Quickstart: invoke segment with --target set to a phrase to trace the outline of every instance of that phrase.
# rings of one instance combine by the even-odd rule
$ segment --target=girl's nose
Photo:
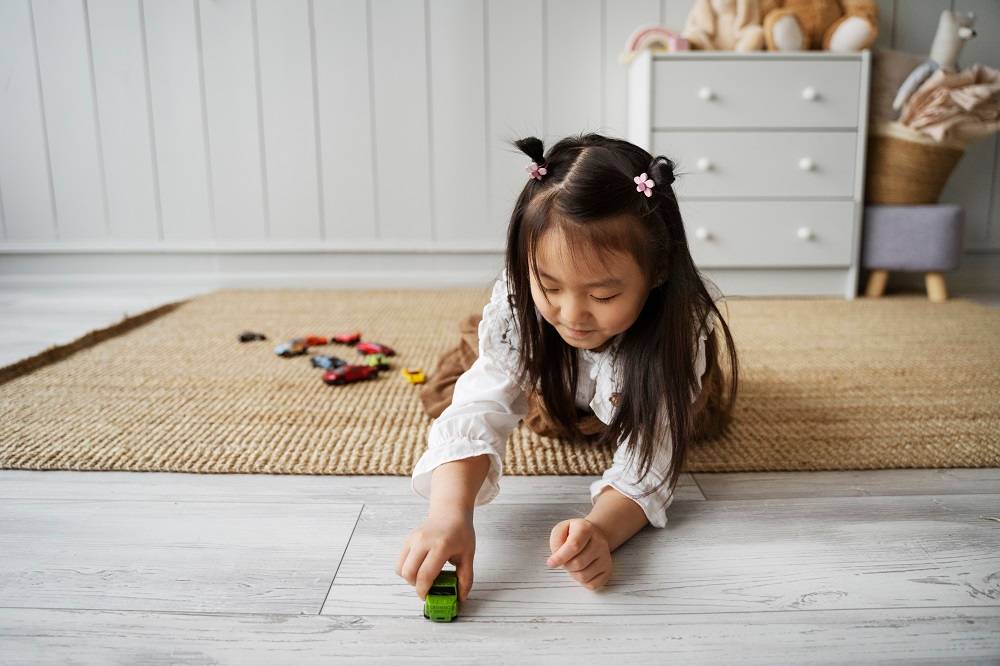
[[[568,326],[576,326],[585,327],[589,320],[585,303],[576,297],[569,297],[562,308],[562,313],[563,323]]]

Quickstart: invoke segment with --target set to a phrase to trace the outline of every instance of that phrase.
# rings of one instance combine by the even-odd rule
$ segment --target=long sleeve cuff
[[[469,439],[457,439],[445,444],[440,444],[427,450],[416,463],[411,479],[411,486],[414,492],[429,500],[431,493],[432,474],[434,469],[443,463],[484,454],[490,455],[490,468],[475,501],[476,506],[490,503],[499,493],[499,482],[503,472],[502,461],[494,446],[485,440]]]

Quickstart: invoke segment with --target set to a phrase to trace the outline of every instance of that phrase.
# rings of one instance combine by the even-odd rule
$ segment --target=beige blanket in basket
[[[929,136],[940,143],[947,140],[964,144],[990,135],[1000,130],[1000,71],[976,63],[963,71],[955,72],[939,69],[930,76],[911,97],[903,108],[900,120],[902,124]]]

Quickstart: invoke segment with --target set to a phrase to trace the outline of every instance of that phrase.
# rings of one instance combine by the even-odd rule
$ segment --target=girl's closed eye
[[[608,297],[599,297],[593,296],[594,300],[604,303],[609,302],[621,294],[616,294]],[[552,288],[546,288],[542,287],[542,291],[546,293],[551,293],[559,290],[558,289]]]

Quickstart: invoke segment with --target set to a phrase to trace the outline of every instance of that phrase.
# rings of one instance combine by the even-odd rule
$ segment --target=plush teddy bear
[[[760,0],[696,0],[688,14],[686,24],[682,34],[692,49],[712,50],[758,51],[764,47],[764,38],[760,8]]]
[[[878,33],[878,7],[875,0],[760,0],[764,35],[767,49],[773,51],[790,51],[820,49],[838,52],[854,52],[869,48],[874,42]]]

